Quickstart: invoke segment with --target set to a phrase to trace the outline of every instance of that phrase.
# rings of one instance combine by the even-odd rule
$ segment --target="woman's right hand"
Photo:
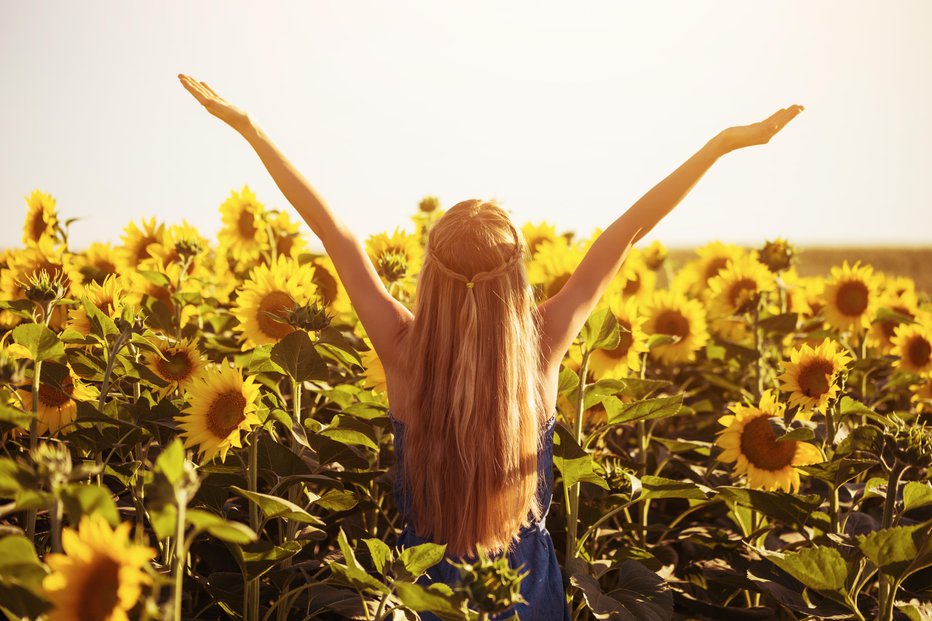
[[[178,74],[181,83],[210,113],[223,121],[238,131],[242,131],[250,122],[248,113],[228,102],[217,94],[204,82],[199,82],[184,74]]]
[[[802,105],[794,105],[778,111],[763,121],[749,125],[732,127],[722,131],[716,138],[725,153],[736,149],[754,145],[765,144],[792,119],[804,109]]]

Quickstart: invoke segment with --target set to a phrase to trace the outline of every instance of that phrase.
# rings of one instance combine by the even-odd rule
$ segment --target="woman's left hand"
[[[228,102],[217,94],[204,82],[199,82],[184,74],[179,74],[178,76],[182,84],[210,113],[223,121],[238,131],[240,131],[250,123],[248,113]]]
[[[763,121],[749,125],[732,127],[724,130],[716,137],[725,153],[739,148],[768,143],[771,138],[804,109],[802,105],[794,105],[778,111]]]

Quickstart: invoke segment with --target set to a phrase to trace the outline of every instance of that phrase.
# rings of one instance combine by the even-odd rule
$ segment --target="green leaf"
[[[606,409],[609,424],[616,424],[670,417],[679,413],[684,395],[678,394],[670,397],[662,397],[642,400],[627,404],[621,404],[616,407],[610,407],[606,402]]]
[[[579,559],[575,559],[570,562],[569,569],[571,584],[582,590],[585,599],[596,618],[629,621],[647,620],[658,621],[673,618],[673,594],[662,578],[639,562],[634,560],[626,560],[617,565],[617,576],[613,576],[611,583],[621,585],[606,592],[596,578],[590,574],[585,562]]]
[[[226,520],[220,516],[204,510],[191,508],[187,510],[185,515],[186,521],[197,529],[205,531],[223,541],[238,544],[246,544],[257,540],[257,534],[246,525],[236,522]]]
[[[608,307],[601,307],[592,313],[584,325],[581,332],[584,349],[590,351],[597,349],[611,350],[617,347],[620,341],[620,331],[617,319]]]
[[[331,356],[350,368],[354,365],[361,367],[363,366],[362,360],[356,349],[350,344],[341,331],[331,326],[329,326],[320,332],[319,339],[317,343],[317,347],[323,349]]]
[[[117,509],[109,489],[96,485],[73,483],[64,487],[61,495],[64,511],[72,524],[77,524],[83,515],[98,514],[105,518],[112,527],[116,527],[120,521]]]
[[[898,526],[880,530],[864,535],[856,536],[858,547],[878,568],[881,572],[891,576],[898,582],[916,571],[932,565],[932,520],[923,523],[907,526]]]
[[[570,487],[578,482],[587,482],[595,484],[605,489],[609,489],[608,483],[595,472],[592,456],[577,443],[572,433],[562,423],[557,423],[555,427],[553,461],[563,477],[564,486]]]
[[[0,603],[0,608],[13,614],[15,618],[36,618],[49,609],[50,605],[42,596],[42,581],[48,572],[43,564],[38,561],[33,544],[23,536],[13,535],[0,538]]]
[[[317,352],[307,332],[303,330],[294,330],[275,345],[271,350],[270,359],[283,369],[287,375],[297,382],[301,382],[313,379],[326,379],[328,375],[327,365]]]
[[[14,328],[12,333],[14,342],[24,347],[30,352],[32,359],[36,361],[49,360],[59,360],[64,357],[64,347],[56,334],[43,324],[22,324]]]
[[[120,332],[115,323],[108,315],[104,313],[87,297],[83,297],[82,301],[90,326],[90,333],[95,336],[99,337],[106,342],[106,338],[111,335],[118,335]]]
[[[579,379],[578,374],[564,365],[560,368],[558,383],[558,393],[565,394],[576,389],[579,383]]]
[[[256,504],[267,518],[275,518],[290,519],[302,523],[317,526],[325,526],[324,522],[290,501],[279,497],[257,492],[253,492],[234,486],[230,486],[230,490]],[[318,496],[312,493],[312,500],[317,500]]]
[[[766,515],[787,525],[800,527],[805,526],[813,526],[827,532],[831,529],[831,524],[815,511],[822,504],[823,498],[817,494],[790,494],[780,491],[768,491],[751,489],[733,486],[720,486],[715,489],[722,500],[761,511]]]
[[[790,333],[796,330],[798,319],[798,314],[794,312],[781,314],[762,319],[759,323],[760,327],[768,334],[775,333],[785,335]]]
[[[641,477],[642,492],[639,498],[678,498],[706,500],[708,496],[699,486],[690,481],[679,481],[657,476],[647,475]]]
[[[463,612],[453,604],[454,594],[448,585],[440,583],[425,586],[399,580],[394,583],[394,587],[399,598],[406,606],[417,612],[430,612],[443,619],[466,619]]]
[[[364,446],[373,450],[377,451],[379,447],[376,443],[372,425],[349,417],[342,417],[338,415],[334,417],[333,421],[329,427],[320,432],[320,435],[328,437],[343,444],[352,445]]]
[[[889,419],[881,415],[869,408],[864,404],[847,396],[843,396],[840,405],[840,413],[842,417],[859,417],[863,416],[879,423],[884,427],[889,427],[891,423]]]
[[[346,566],[342,566],[336,563],[331,564],[331,569],[349,584],[361,592],[368,588],[381,593],[391,592],[389,588],[368,574],[358,561],[341,526],[339,530],[337,541],[346,562]]]
[[[442,561],[446,548],[446,544],[424,543],[418,545],[406,548],[401,551],[399,555],[400,566],[407,572],[409,578],[413,580],[417,578],[431,567]],[[402,578],[407,577],[402,575]]]
[[[392,554],[391,550],[385,542],[377,538],[362,539],[368,548],[374,564],[377,570],[380,574],[385,575],[386,566],[390,566],[392,562]]]
[[[287,541],[277,546],[266,540],[260,539],[248,544],[228,544],[233,551],[235,557],[244,573],[250,578],[256,578],[263,575],[285,559],[290,558],[300,552],[303,547],[302,543],[298,541]]]
[[[903,491],[904,511],[908,511],[920,507],[932,504],[932,485],[927,482],[911,481],[906,483]]]
[[[803,548],[798,551],[787,554],[755,548],[760,555],[776,565],[809,588],[825,593],[826,592],[837,594],[843,599],[846,593],[846,585],[847,581],[856,561],[846,562],[839,551],[835,547],[815,545]]]
[[[877,460],[842,457],[818,464],[803,466],[796,466],[801,470],[835,487],[838,487],[856,477],[861,473],[868,470],[877,465]]]
[[[33,414],[8,405],[0,404],[0,423],[11,427],[29,430],[32,420],[37,417]]]
[[[184,469],[185,451],[181,439],[176,437],[169,445],[162,450],[155,462],[155,471],[163,474],[172,486],[177,485],[184,475]]]

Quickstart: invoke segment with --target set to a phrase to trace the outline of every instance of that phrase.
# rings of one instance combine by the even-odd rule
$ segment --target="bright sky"
[[[932,215],[927,184],[932,125],[932,1],[672,2],[668,1],[504,2],[355,1],[351,2],[20,2],[0,0],[0,247],[20,245],[26,196],[37,187],[55,196],[61,216],[84,218],[72,227],[73,248],[98,240],[117,242],[127,221],[153,216],[173,224],[185,218],[213,239],[220,225],[218,205],[247,183],[268,208],[290,207],[245,139],[205,111],[177,80],[177,73],[190,74],[253,115],[273,140],[360,237],[411,225],[409,217],[423,195],[438,195],[444,208],[466,198],[497,198],[518,223],[545,220],[584,235],[607,226],[720,130],[761,120],[780,108],[799,102],[807,108],[768,144],[735,151],[721,158],[690,193],[647,237],[673,246],[701,244],[714,239],[757,245],[779,235],[795,243],[932,244]]]

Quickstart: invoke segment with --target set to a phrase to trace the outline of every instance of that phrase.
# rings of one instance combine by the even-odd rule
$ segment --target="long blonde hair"
[[[430,230],[425,261],[416,287],[414,320],[410,326],[407,355],[413,384],[409,396],[403,468],[412,524],[417,534],[447,545],[448,556],[475,556],[480,549],[492,554],[512,551],[518,531],[529,524],[529,512],[535,522],[541,519],[543,510],[537,497],[538,476],[537,461],[541,427],[546,418],[542,405],[540,341],[540,319],[524,264],[526,244],[506,213],[498,204],[472,199],[455,204]]]

